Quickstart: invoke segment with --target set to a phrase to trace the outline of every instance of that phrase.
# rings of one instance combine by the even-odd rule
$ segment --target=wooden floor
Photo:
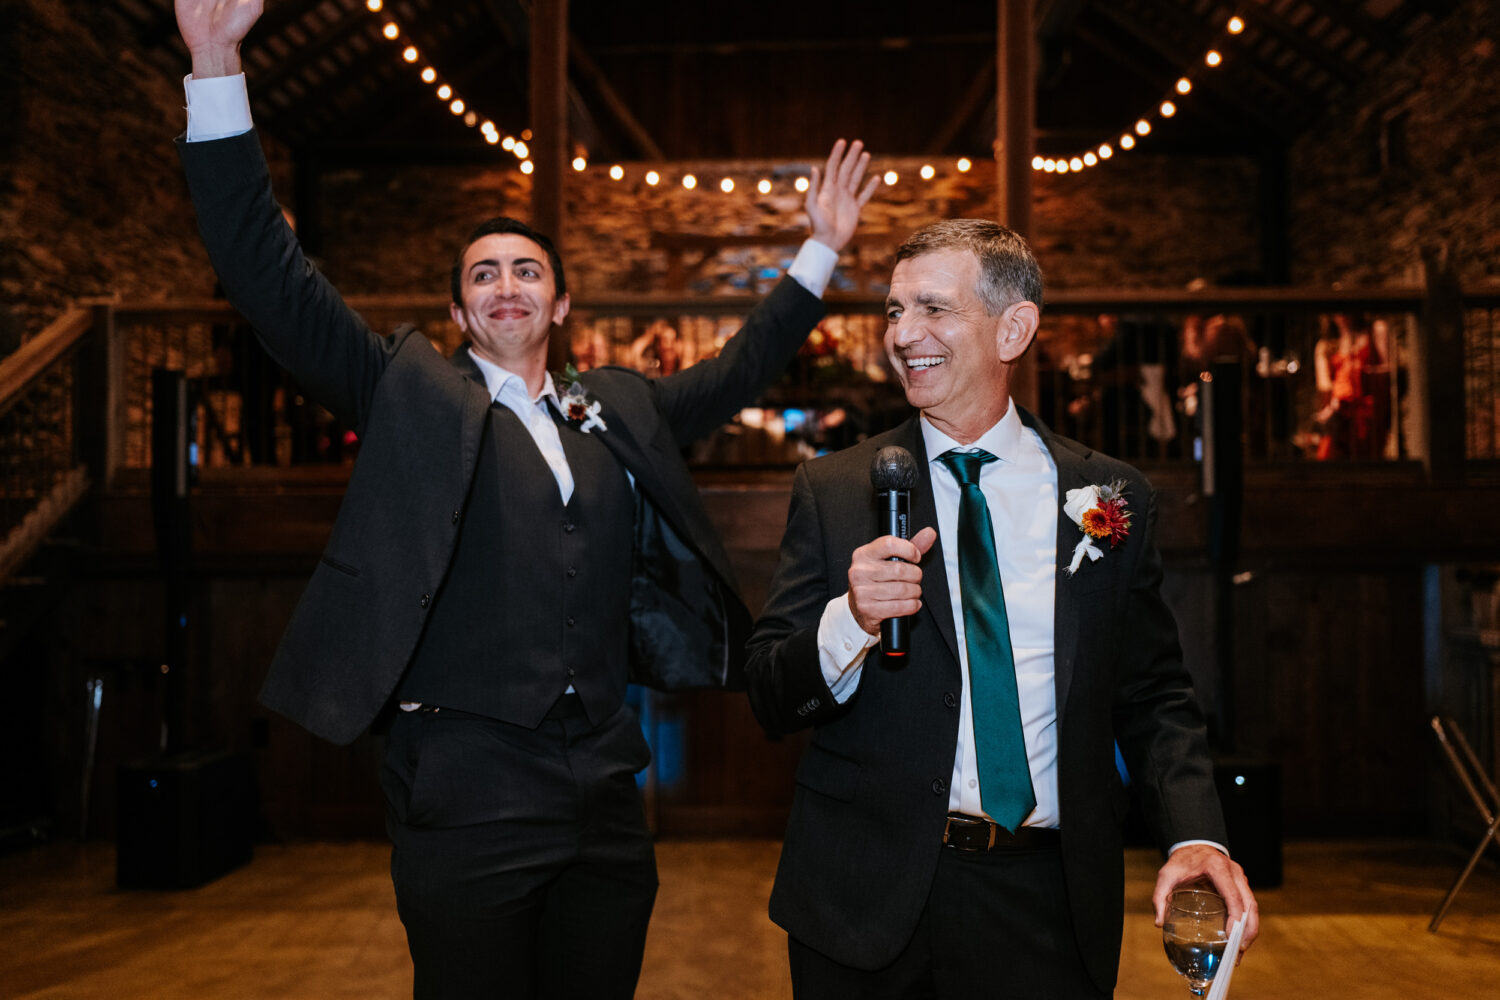
[[[122,891],[114,887],[113,848],[104,844],[57,843],[0,857],[0,996],[14,1000],[168,998],[202,1000],[398,998],[410,995],[409,963],[387,873],[388,848],[371,842],[258,847],[252,864],[200,889],[180,892]],[[1362,1000],[1500,997],[1500,871],[1488,861],[1475,873],[1437,935],[1426,933],[1426,922],[1464,860],[1459,850],[1420,842],[1288,844],[1285,887],[1261,892],[1263,935],[1235,975],[1233,995],[1242,998],[1358,998]],[[762,841],[665,842],[659,846],[661,883],[638,996],[644,1000],[789,997],[784,937],[764,915],[779,845]],[[1155,855],[1135,850],[1129,856],[1126,929],[1118,998],[1187,999],[1186,988],[1169,968],[1147,910]]]

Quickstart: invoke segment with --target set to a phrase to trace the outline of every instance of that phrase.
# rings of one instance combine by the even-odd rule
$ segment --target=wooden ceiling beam
[[[1319,14],[1341,24],[1357,37],[1361,38],[1388,57],[1400,51],[1402,45],[1398,36],[1385,25],[1368,15],[1362,4],[1348,0],[1301,0],[1304,4]]]
[[[1310,64],[1320,69],[1346,87],[1352,86],[1363,78],[1363,74],[1340,54],[1330,50],[1327,46],[1309,38],[1305,29],[1292,24],[1267,4],[1261,3],[1252,10],[1244,12],[1248,31],[1263,32]]]

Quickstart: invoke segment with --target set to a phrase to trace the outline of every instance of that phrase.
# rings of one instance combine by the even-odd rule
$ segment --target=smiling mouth
[[[945,359],[940,357],[932,357],[922,357],[908,358],[904,359],[905,367],[909,370],[926,370],[940,365],[944,363]]]
[[[500,320],[515,319],[524,318],[527,314],[526,310],[512,307],[493,310],[488,314],[491,319]]]

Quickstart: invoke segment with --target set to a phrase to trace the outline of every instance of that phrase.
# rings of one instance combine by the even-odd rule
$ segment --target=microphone
[[[885,535],[892,535],[904,539],[910,539],[910,491],[917,483],[919,476],[916,460],[907,449],[897,446],[887,446],[879,450],[872,461],[870,474],[878,508],[885,517]],[[908,652],[908,618],[889,618],[881,622],[881,644],[886,655],[903,656]]]

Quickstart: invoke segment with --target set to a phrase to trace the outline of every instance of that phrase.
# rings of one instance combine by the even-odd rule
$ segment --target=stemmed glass
[[[1195,996],[1204,996],[1223,957],[1228,937],[1226,925],[1227,905],[1218,894],[1203,886],[1191,886],[1177,889],[1170,898],[1168,914],[1163,925],[1163,938],[1166,954],[1176,971],[1188,979],[1190,992]]]

